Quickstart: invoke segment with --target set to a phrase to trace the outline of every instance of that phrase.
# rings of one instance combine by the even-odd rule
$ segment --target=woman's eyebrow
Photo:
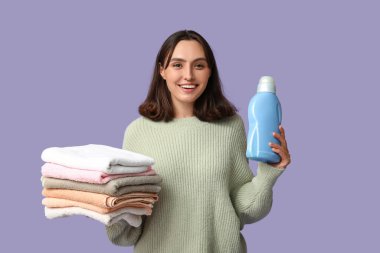
[[[186,60],[181,58],[172,58],[170,61],[170,62],[175,61],[186,62]],[[197,58],[193,60],[193,62],[197,61],[202,60],[206,61],[206,58],[202,57],[198,58]]]

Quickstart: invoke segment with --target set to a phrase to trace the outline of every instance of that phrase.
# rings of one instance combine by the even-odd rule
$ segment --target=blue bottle
[[[280,144],[278,140],[271,134],[274,132],[280,133],[279,128],[280,122],[281,124],[282,114],[281,105],[276,95],[276,87],[273,78],[270,76],[263,76],[260,80],[257,89],[257,93],[250,101],[248,108],[249,131],[247,139],[247,144],[246,157],[249,159],[267,163],[277,163],[280,161],[280,157],[277,153],[273,152],[271,148],[268,144],[270,142]]]

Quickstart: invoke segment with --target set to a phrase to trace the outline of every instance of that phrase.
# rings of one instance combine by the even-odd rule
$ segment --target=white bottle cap
[[[276,93],[276,88],[275,83],[273,77],[269,76],[262,76],[259,81],[258,87],[257,88],[257,92],[269,92]]]

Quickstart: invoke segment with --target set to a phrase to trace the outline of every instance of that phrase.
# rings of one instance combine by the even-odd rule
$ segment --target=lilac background
[[[293,161],[274,188],[274,201],[272,210],[268,217],[258,223],[246,226],[243,231],[250,252],[378,252],[379,214],[379,166],[377,161],[379,146],[379,44],[379,5],[372,1],[267,1],[236,1],[229,3],[218,1],[93,1],[0,1],[0,85],[2,184],[1,226],[2,246],[10,252],[40,251],[70,252],[132,252],[131,248],[116,247],[109,242],[102,224],[84,217],[73,217],[66,219],[46,220],[43,212],[40,181],[41,151],[49,146],[69,146],[96,143],[120,147],[125,127],[138,116],[137,108],[146,95],[156,54],[164,39],[175,31],[186,28],[198,31],[209,41],[215,53],[227,97],[237,106],[245,121],[249,99],[254,95],[258,79],[263,75],[273,75],[277,81],[278,95],[283,107],[283,121]],[[256,163],[251,163],[252,170],[256,171]]]

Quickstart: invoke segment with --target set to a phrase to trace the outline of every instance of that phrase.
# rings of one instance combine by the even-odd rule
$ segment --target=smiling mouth
[[[194,89],[199,85],[195,84],[178,84],[178,86],[182,87],[180,88],[191,90],[189,89]]]

